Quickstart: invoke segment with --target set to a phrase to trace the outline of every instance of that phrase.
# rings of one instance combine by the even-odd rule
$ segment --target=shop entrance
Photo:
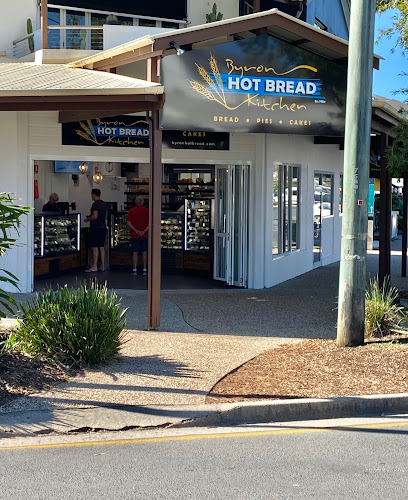
[[[126,221],[128,211],[134,204],[136,197],[142,197],[148,207],[150,182],[147,164],[89,162],[85,174],[78,169],[79,162],[35,161],[37,186],[36,200],[34,265],[37,290],[48,284],[75,284],[78,279],[86,279],[85,271],[90,262],[87,242],[88,226],[83,220],[89,212],[91,204],[90,193],[92,187],[100,188],[103,200],[108,203],[108,236],[106,240],[107,272],[93,277],[105,281],[114,288],[131,288],[142,289],[147,287],[147,280],[139,268],[136,276],[132,276],[132,254],[130,236]],[[182,164],[163,164],[161,233],[162,277],[162,289],[185,288],[216,288],[228,285],[247,287],[247,259],[248,166],[239,165],[225,166]],[[59,201],[53,212],[43,212],[42,207],[49,193],[58,194]],[[103,179],[96,187],[92,181],[96,170],[102,173]]]
[[[216,212],[215,221],[214,279],[223,281],[228,285],[247,287],[247,265],[248,231],[247,227],[248,209],[249,166],[245,165],[230,165],[228,166],[216,166],[215,199]]]

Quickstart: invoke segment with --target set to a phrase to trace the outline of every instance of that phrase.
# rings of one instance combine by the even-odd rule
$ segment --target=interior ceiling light
[[[93,181],[98,184],[103,180],[103,176],[102,175],[99,171],[98,167],[95,167],[95,174],[93,176]]]
[[[84,173],[88,172],[88,166],[85,162],[81,162],[78,168],[79,168],[80,172]]]

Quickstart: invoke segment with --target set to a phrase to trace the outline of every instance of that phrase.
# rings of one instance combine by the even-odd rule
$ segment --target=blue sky
[[[408,53],[404,56],[401,49],[396,48],[394,53],[389,52],[395,47],[395,39],[390,39],[382,38],[374,48],[374,52],[384,58],[380,63],[380,71],[374,70],[373,85],[373,94],[377,94],[386,97],[403,101],[407,99],[408,97],[400,94],[393,95],[393,91],[408,87],[408,76],[399,76],[403,72],[408,73]],[[384,29],[391,26],[392,10],[381,15],[376,14],[375,35],[375,39],[377,40],[380,28]]]

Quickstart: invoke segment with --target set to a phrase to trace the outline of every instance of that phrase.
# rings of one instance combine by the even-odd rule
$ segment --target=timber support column
[[[161,314],[160,306],[161,304],[161,204],[162,198],[161,194],[162,184],[162,133],[159,127],[159,110],[155,110],[150,113],[149,123],[150,127],[150,178],[149,201],[149,229],[148,252],[148,312],[147,325],[149,330],[154,329],[160,326]],[[150,81],[159,82],[159,66],[160,62],[159,58],[155,57],[148,60],[147,74]]]
[[[48,0],[41,0],[41,49],[43,50],[48,48]]]
[[[162,142],[162,134],[159,128],[159,110],[151,111],[150,128],[150,178],[149,201],[149,229],[148,252],[148,329],[156,329],[160,324],[160,307],[161,285],[161,210],[162,166],[161,158]]]
[[[407,269],[407,229],[408,220],[407,222],[408,216],[407,218],[408,212],[408,173],[404,171],[403,178],[403,212],[402,217],[403,215],[402,224],[403,225],[402,232],[402,252],[401,275],[402,277],[406,277]]]
[[[391,178],[388,172],[385,152],[388,146],[388,136],[381,132],[381,147],[380,151],[381,159],[380,164],[381,168],[380,177],[380,203],[379,226],[379,284],[382,288],[386,276],[390,276],[391,272],[391,209],[392,205],[391,201],[392,197],[391,188]]]

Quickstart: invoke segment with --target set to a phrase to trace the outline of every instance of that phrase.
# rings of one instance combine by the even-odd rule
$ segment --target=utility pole
[[[375,4],[375,0],[352,0],[351,5],[351,14],[349,52],[345,135],[343,195],[344,202],[339,288],[338,324],[337,329],[337,344],[342,347],[360,345],[364,343],[367,236],[368,222],[368,192],[370,135],[372,108],[372,84]]]

